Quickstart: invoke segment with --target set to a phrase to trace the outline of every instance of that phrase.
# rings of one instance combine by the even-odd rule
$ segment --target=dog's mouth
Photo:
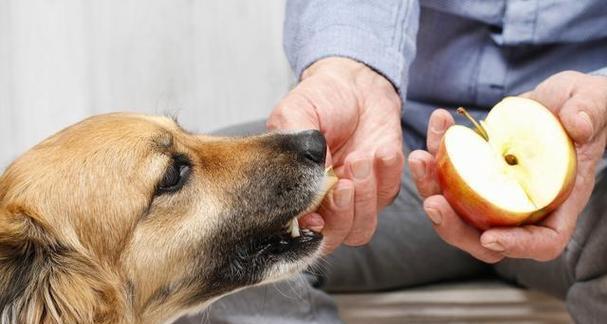
[[[290,252],[296,252],[300,250],[306,250],[305,247],[309,247],[313,249],[318,246],[323,237],[322,234],[307,228],[301,228],[299,224],[299,218],[316,210],[320,205],[325,197],[338,180],[331,168],[327,168],[320,189],[309,206],[295,217],[283,224],[281,228],[264,239],[262,250],[265,250],[271,254],[276,255],[284,254]]]
[[[324,198],[331,189],[335,184],[337,182],[337,178],[334,173],[330,167],[325,170],[325,175],[321,187],[321,191],[317,193],[312,202],[308,207],[297,216],[293,218],[285,224],[284,229],[289,233],[292,238],[296,238],[313,231],[307,229],[300,229],[298,220],[299,218],[312,212],[316,210],[320,205]]]
[[[217,267],[217,275],[224,282],[231,282],[237,287],[273,280],[277,280],[293,274],[303,269],[315,260],[319,253],[323,237],[322,234],[306,228],[301,228],[299,224],[299,218],[316,210],[320,205],[325,197],[337,182],[337,178],[329,168],[323,173],[319,170],[317,184],[309,203],[300,210],[292,210],[286,215],[274,215],[271,223],[250,228],[246,234],[230,232],[223,235],[230,235],[236,240],[231,248],[220,245],[215,245],[220,252],[212,252],[228,256],[223,263]]]

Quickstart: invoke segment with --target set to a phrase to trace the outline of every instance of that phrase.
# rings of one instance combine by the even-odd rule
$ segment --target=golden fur
[[[253,255],[260,248],[271,248],[273,244],[255,238],[273,232],[279,222],[283,223],[305,209],[322,195],[322,166],[302,165],[291,143],[290,135],[268,135],[237,139],[219,138],[189,134],[169,118],[124,114],[111,114],[91,118],[64,130],[41,143],[15,161],[0,178],[0,323],[154,323],[168,321],[183,313],[199,309],[220,296],[242,287],[278,278],[300,270],[317,256],[318,245],[297,245],[296,255],[300,262],[292,262],[275,256],[258,259],[239,255],[248,250]],[[158,183],[178,153],[187,157],[192,170],[185,186],[176,193],[158,194]],[[288,185],[292,194],[279,199],[271,197]],[[298,181],[292,189],[290,183]]]

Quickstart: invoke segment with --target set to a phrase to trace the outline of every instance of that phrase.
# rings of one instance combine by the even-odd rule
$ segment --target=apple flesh
[[[546,107],[535,101],[519,97],[507,97],[491,109],[485,121],[481,121],[476,131],[464,126],[454,125],[448,129],[443,137],[436,157],[439,182],[443,190],[443,194],[455,211],[468,223],[482,230],[497,226],[513,226],[538,222],[567,198],[574,185],[576,170],[576,153],[572,142],[559,120]]]

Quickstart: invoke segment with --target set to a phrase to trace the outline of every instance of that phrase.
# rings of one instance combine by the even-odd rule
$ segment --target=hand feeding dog
[[[304,269],[318,258],[323,235],[298,227],[297,217],[316,209],[337,178],[324,168],[326,145],[323,137],[317,130],[290,134],[270,134],[241,138],[223,138],[193,135],[168,118],[119,113],[94,117],[67,128],[39,144],[12,163],[0,179],[0,323],[151,323],[168,322],[183,314],[200,310],[223,295],[244,287],[286,278]]]

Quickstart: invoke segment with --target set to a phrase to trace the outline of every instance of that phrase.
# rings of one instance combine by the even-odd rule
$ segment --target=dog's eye
[[[185,183],[191,172],[191,165],[187,157],[181,156],[176,156],[165,172],[162,179],[157,186],[156,194],[159,195],[164,193],[168,193],[175,192],[182,188]]]

